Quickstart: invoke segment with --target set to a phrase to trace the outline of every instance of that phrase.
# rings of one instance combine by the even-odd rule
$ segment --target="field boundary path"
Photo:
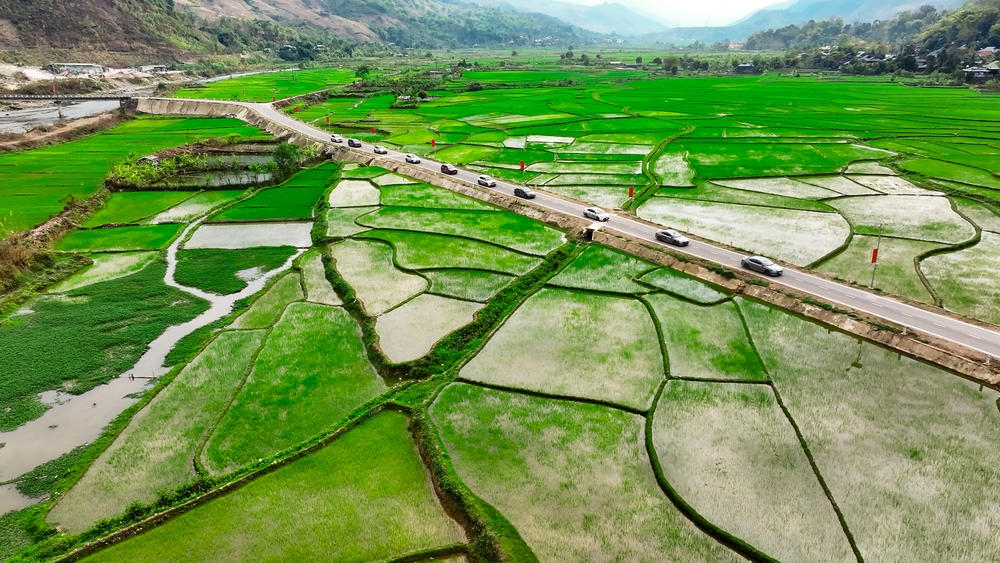
[[[881,343],[951,369],[994,387],[1000,388],[1000,333],[949,315],[940,314],[791,268],[787,268],[780,282],[781,286],[878,318],[912,331],[918,331],[940,341],[957,344],[974,353],[964,354],[927,344],[926,339],[911,334],[911,344],[903,347],[899,333],[894,338],[876,339]],[[201,115],[234,117],[262,128],[270,133],[301,144],[330,143],[330,134],[286,115],[268,103],[255,103],[167,98],[138,98],[135,107],[140,112],[155,114]],[[476,185],[477,173],[460,169],[457,177],[440,174],[440,162],[424,159],[417,165],[403,164],[403,153],[393,150],[381,157],[374,156],[370,142],[359,149],[337,148],[345,154],[357,156],[359,162],[375,159],[376,165],[390,164],[402,174],[418,170],[425,181],[459,180],[472,186]],[[612,222],[604,224],[603,230],[617,232],[645,246],[665,247],[654,238],[658,227],[629,217],[613,214]],[[692,241],[690,246],[671,250],[740,271],[743,254],[700,241]],[[587,204],[542,193],[530,203],[544,210],[582,220],[582,213]],[[496,187],[483,189],[512,197],[515,185],[498,180]],[[780,299],[767,299],[765,287],[755,287],[747,295],[766,300],[787,309]],[[960,356],[972,365],[964,370],[940,359],[944,355]],[[842,323],[826,322],[860,335]],[[929,350],[918,350],[921,341]],[[752,278],[757,275],[743,271]],[[865,329],[863,336],[870,337]]]

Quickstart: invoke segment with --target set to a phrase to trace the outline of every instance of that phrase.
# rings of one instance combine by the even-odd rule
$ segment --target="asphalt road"
[[[877,295],[800,271],[786,268],[784,273],[777,281],[784,285],[827,302],[874,315],[895,323],[960,344],[972,349],[1000,358],[1000,333],[905,304],[891,298]],[[692,241],[690,246],[673,250],[717,263],[732,269],[741,269],[742,254],[701,242]],[[268,104],[243,104],[254,108],[268,119],[300,134],[322,142],[330,143],[330,134],[289,117]],[[610,212],[613,217],[604,227],[655,244],[662,244],[655,240],[656,228]],[[581,217],[587,205],[539,193],[532,203],[550,210]],[[418,166],[440,174],[440,162],[423,159]],[[514,185],[498,181],[493,190],[513,196]],[[478,173],[460,170],[457,178],[473,183],[477,183]],[[404,154],[391,150],[382,156],[402,161]],[[357,151],[374,156],[371,144],[363,143],[363,147]]]

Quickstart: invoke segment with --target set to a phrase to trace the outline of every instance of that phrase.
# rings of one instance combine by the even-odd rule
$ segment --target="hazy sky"
[[[761,8],[781,2],[783,0],[561,0],[578,4],[593,5],[604,3],[620,3],[633,8],[643,10],[659,17],[667,23],[685,26],[709,26],[727,25]]]

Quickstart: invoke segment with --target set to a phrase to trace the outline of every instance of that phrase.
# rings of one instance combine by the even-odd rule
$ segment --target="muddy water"
[[[40,398],[52,407],[40,417],[12,431],[0,434],[0,443],[6,443],[0,450],[0,482],[17,477],[43,463],[55,459],[76,447],[94,441],[108,424],[124,410],[137,402],[138,398],[128,396],[146,390],[154,381],[146,378],[161,376],[170,370],[162,367],[167,354],[181,338],[200,328],[228,315],[236,301],[257,293],[275,276],[289,269],[296,258],[303,253],[302,248],[281,266],[250,282],[245,289],[235,295],[219,296],[181,285],[174,280],[179,243],[200,223],[192,223],[169,248],[167,254],[168,265],[165,280],[166,284],[211,302],[210,309],[189,322],[169,328],[154,341],[132,369],[106,384],[80,395],[73,395],[51,392],[45,394]],[[0,514],[23,507],[25,502],[38,502],[14,493],[0,493]]]
[[[56,123],[95,115],[119,109],[119,102],[115,100],[95,100],[62,105],[63,118],[59,118],[59,110],[55,105],[21,110],[0,111],[0,133],[23,133],[36,127],[52,125]]]

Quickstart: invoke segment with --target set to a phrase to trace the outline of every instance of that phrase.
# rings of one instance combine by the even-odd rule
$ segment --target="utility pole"
[[[882,234],[883,225],[881,223],[879,226],[879,230],[876,249],[873,252],[872,258],[873,268],[872,279],[870,289],[875,289],[875,283],[876,275],[879,263],[878,262],[880,246]]]

